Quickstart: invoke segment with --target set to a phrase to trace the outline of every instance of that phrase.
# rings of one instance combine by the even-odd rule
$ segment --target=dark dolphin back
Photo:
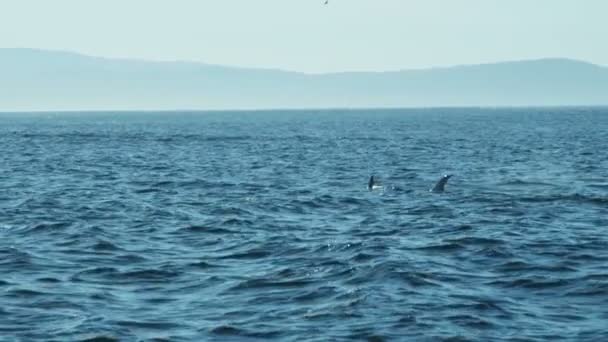
[[[444,192],[445,188],[445,186],[450,178],[453,176],[451,175],[444,175],[444,176],[439,179],[439,180],[431,190],[433,192]]]

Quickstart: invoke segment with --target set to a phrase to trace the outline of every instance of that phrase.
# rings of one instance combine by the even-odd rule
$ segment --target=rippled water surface
[[[608,341],[608,108],[564,108],[560,109],[468,109],[187,113],[90,113],[0,114],[0,339],[4,341],[149,341],[257,340],[316,341],[340,340],[493,341]],[[443,173],[455,174],[442,195],[427,192]],[[369,192],[366,187],[370,173],[382,180],[385,189]]]

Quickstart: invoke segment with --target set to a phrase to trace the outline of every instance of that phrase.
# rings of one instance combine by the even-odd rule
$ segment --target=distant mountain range
[[[547,59],[426,69],[379,72],[350,72],[319,74],[308,74],[277,70],[240,68],[189,62],[160,62],[92,57],[68,52],[47,51],[30,49],[0,49],[0,111],[73,110],[140,110],[219,109],[400,107],[463,106],[550,106],[573,105],[608,105],[608,68],[580,61],[565,59]]]

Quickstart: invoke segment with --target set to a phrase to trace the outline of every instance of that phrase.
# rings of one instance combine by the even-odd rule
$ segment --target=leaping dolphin
[[[445,174],[447,175],[442,176],[432,189],[430,189],[431,192],[438,193],[444,192],[445,188],[445,186],[450,178],[453,176],[451,175]]]

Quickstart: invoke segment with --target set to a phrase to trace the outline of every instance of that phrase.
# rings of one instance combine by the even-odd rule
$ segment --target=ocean
[[[608,108],[474,108],[189,112],[132,112],[4,113],[0,115],[0,341],[474,341],[607,341],[608,331]],[[442,174],[453,174],[443,194],[428,192]],[[384,187],[370,192],[366,182],[372,173]]]

